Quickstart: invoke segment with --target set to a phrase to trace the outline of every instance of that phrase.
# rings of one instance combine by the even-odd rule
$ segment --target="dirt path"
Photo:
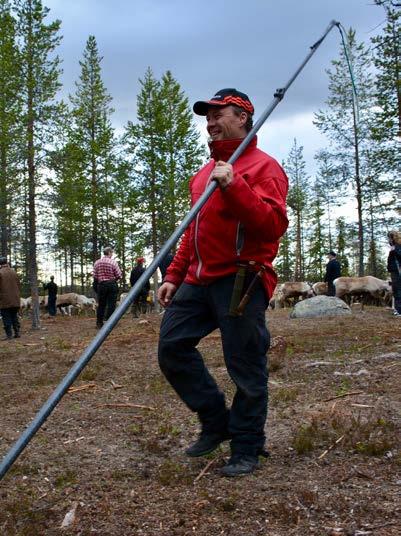
[[[401,535],[401,390],[401,322],[382,309],[368,308],[365,314],[358,313],[343,319],[288,320],[288,309],[269,313],[268,317],[274,345],[270,353],[268,444],[271,456],[254,475],[235,480],[222,478],[218,472],[228,454],[228,444],[210,457],[190,461],[183,453],[185,446],[197,435],[197,419],[184,407],[162,377],[157,365],[156,352],[160,317],[151,315],[138,319],[124,318],[39,432],[0,485],[0,533],[7,535],[174,535],[229,536],[280,535]],[[9,342],[0,342],[1,410],[0,447],[3,455],[72,365],[95,332],[93,318],[60,318],[43,320],[43,330],[29,333],[29,320],[23,320],[23,338]],[[219,335],[216,331],[199,345],[210,368],[229,398],[234,392],[222,362]],[[66,514],[73,509],[76,521],[67,529],[60,528]]]

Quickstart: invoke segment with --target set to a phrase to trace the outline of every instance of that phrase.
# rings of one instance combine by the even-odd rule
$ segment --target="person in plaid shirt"
[[[99,330],[103,326],[103,322],[109,318],[115,310],[118,292],[118,288],[117,281],[123,276],[117,263],[112,257],[114,250],[110,247],[106,247],[103,251],[104,256],[95,262],[93,271],[94,283],[93,287],[98,296],[97,320],[96,325]]]

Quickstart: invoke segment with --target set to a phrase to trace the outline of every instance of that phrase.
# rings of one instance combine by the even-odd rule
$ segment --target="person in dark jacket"
[[[44,290],[48,290],[48,304],[47,306],[49,315],[51,316],[55,316],[56,314],[56,303],[57,299],[58,287],[56,283],[54,283],[54,276],[50,276],[50,280],[51,281],[46,284],[44,284]]]
[[[213,451],[224,441],[231,439],[231,458],[222,470],[223,476],[234,477],[252,472],[258,467],[260,455],[265,455],[265,425],[267,413],[267,352],[271,338],[266,327],[265,311],[278,279],[271,265],[277,253],[280,238],[287,229],[286,202],[288,179],[279,163],[257,147],[257,137],[253,138],[232,166],[228,161],[252,127],[253,106],[247,95],[233,88],[222,89],[208,101],[197,101],[193,109],[196,114],[206,117],[212,159],[190,180],[191,202],[195,204],[211,180],[218,182],[218,187],[186,231],[158,292],[159,302],[165,309],[160,331],[159,362],[162,372],[180,397],[199,418],[201,428],[199,438],[185,452],[190,457],[203,456]],[[231,407],[227,407],[225,396],[208,370],[197,347],[200,340],[216,329],[220,329],[225,363],[236,390]],[[249,300],[240,307],[241,299],[249,289]]]
[[[174,256],[170,253],[168,253],[160,262],[158,267],[160,271],[162,277],[162,281],[163,281],[165,277],[169,266],[173,260]]]
[[[3,340],[11,340],[13,336],[12,330],[14,330],[14,338],[20,338],[20,325],[18,317],[18,313],[20,306],[20,282],[16,273],[9,265],[5,257],[0,257],[0,311],[6,336]]]
[[[391,276],[391,282],[394,299],[394,316],[401,317],[401,233],[396,231],[390,231],[388,234],[390,249],[387,262],[387,269]]]
[[[132,306],[132,313],[135,318],[139,317],[140,313],[145,313],[147,308],[147,299],[149,292],[150,288],[150,284],[149,279],[144,285],[141,290],[137,297],[136,297]],[[142,256],[136,259],[136,265],[132,270],[130,276],[130,282],[132,288],[138,280],[145,271],[144,264],[145,260]]]
[[[336,253],[334,251],[330,251],[328,255],[329,261],[326,266],[326,272],[324,280],[327,284],[328,287],[327,296],[335,296],[336,293],[335,288],[333,281],[337,278],[341,276],[341,267],[336,257]]]

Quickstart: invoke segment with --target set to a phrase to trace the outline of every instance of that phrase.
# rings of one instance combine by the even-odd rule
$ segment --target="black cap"
[[[336,257],[336,253],[333,251],[331,251],[327,254],[335,257]]]
[[[211,106],[220,106],[235,105],[240,107],[252,115],[254,112],[254,108],[249,98],[246,94],[239,91],[234,88],[226,88],[218,91],[210,100],[204,101],[198,101],[194,103],[193,110],[195,114],[203,116],[207,115],[208,109]]]

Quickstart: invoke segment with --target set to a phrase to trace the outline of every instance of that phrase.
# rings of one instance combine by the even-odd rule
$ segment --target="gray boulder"
[[[349,306],[342,300],[336,297],[322,296],[317,296],[298,302],[291,313],[289,318],[309,318],[331,316],[339,316],[352,314]]]

